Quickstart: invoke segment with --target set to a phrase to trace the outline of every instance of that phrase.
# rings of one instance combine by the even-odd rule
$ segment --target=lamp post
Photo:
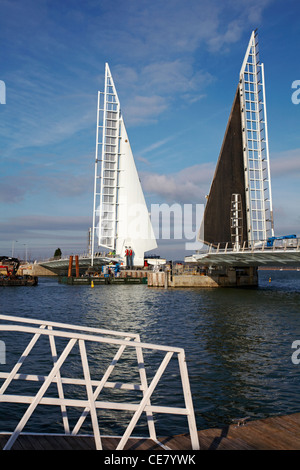
[[[25,247],[25,261],[27,264],[28,259],[28,255],[27,244],[23,244]]]
[[[14,257],[14,244],[19,241],[13,240],[12,243],[12,257]]]

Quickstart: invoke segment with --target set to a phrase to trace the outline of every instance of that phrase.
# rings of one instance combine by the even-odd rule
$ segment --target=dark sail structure
[[[259,60],[257,34],[253,30],[240,73],[239,82],[226,129],[214,176],[205,208],[203,221],[199,237],[204,243],[222,246],[230,244],[237,250],[242,246],[254,246],[274,234],[268,142],[267,123],[263,65]]]
[[[240,100],[239,88],[238,87],[229,118],[222,146],[204,213],[204,234],[205,242],[211,244],[221,243],[223,245],[232,241],[231,215],[231,210],[232,194],[241,194],[242,216],[242,224],[241,243],[247,240],[246,212],[245,191],[245,184],[243,158],[243,147],[242,136]]]

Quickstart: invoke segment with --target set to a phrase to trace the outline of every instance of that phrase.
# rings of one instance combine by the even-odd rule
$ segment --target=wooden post
[[[75,257],[76,276],[77,279],[79,276],[79,258],[77,254]]]
[[[73,261],[73,257],[72,254],[69,258],[69,266],[68,273],[68,277],[72,277],[72,269]]]
[[[164,273],[164,288],[167,289],[168,287],[168,273],[166,270]]]

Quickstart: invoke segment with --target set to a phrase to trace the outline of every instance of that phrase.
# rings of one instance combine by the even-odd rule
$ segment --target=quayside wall
[[[198,273],[194,274],[185,273],[172,275],[170,272],[148,272],[148,287],[163,287],[167,288],[192,287],[206,288],[225,287],[258,287],[258,276],[256,267],[248,267],[243,269],[233,268],[229,268],[214,271],[210,274],[203,275]]]

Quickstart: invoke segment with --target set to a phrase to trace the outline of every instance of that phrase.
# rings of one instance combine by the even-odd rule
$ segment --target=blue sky
[[[238,81],[240,68],[252,30],[258,28],[261,60],[265,65],[266,91],[274,214],[276,234],[300,233],[299,187],[300,165],[300,106],[292,103],[292,82],[300,79],[299,51],[300,35],[300,3],[296,0],[211,1],[195,0],[114,0],[61,1],[53,0],[0,0],[0,79],[6,83],[6,104],[0,104],[0,156],[1,160],[0,211],[0,254],[10,254],[14,243],[14,255],[24,256],[25,245],[32,259],[51,255],[59,245],[64,254],[84,252],[87,247],[87,233],[92,221],[92,212],[97,90],[103,90],[105,61],[109,63],[121,103],[124,118],[148,206],[152,203],[204,203],[204,196],[208,193]],[[184,245],[175,240],[159,242],[157,253],[175,259],[185,256]]]

